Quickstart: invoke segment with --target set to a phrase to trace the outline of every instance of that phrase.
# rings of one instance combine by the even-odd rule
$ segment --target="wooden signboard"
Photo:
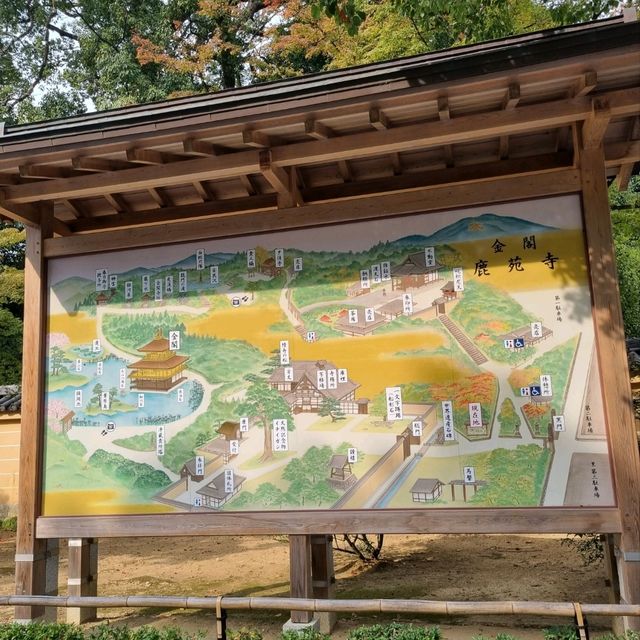
[[[49,260],[43,492],[43,521],[55,516],[113,516],[101,520],[108,531],[143,532],[131,514],[173,514],[166,524],[170,532],[195,532],[193,516],[220,532],[246,532],[248,520],[260,530],[329,532],[372,526],[391,531],[437,531],[446,520],[450,530],[483,530],[491,517],[508,530],[531,530],[531,520],[547,521],[546,530],[570,529],[574,516],[595,530],[616,531],[616,502],[604,406],[581,204],[576,195],[353,223]]]

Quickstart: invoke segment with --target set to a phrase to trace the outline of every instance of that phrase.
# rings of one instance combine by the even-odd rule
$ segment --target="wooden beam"
[[[20,184],[20,179],[19,175],[11,173],[0,172],[0,186],[5,185],[13,185]]]
[[[225,151],[215,144],[203,140],[192,138],[186,138],[183,142],[183,149],[185,153],[204,156],[214,156],[223,154]]]
[[[260,153],[260,165],[262,174],[278,194],[278,208],[288,208],[300,205],[302,201],[292,169],[286,170],[273,164],[270,150],[265,150]]]
[[[307,535],[291,535],[289,539],[290,587],[290,596],[293,598],[311,598],[313,595],[311,566],[312,568],[311,547],[311,536]],[[310,623],[313,619],[313,612],[309,611],[291,611],[291,622],[296,623]]]
[[[104,197],[117,213],[128,212],[130,209],[128,205],[124,199],[120,194],[115,193],[113,194],[104,194]]]
[[[141,536],[228,535],[271,535],[279,533],[300,534],[340,534],[347,530],[353,533],[446,533],[537,533],[595,532],[616,533],[620,531],[620,514],[617,508],[582,507],[578,508],[536,508],[534,514],[530,508],[497,508],[469,509],[459,508],[403,510],[390,519],[388,510],[292,511],[279,511],[264,513],[235,513],[222,511],[215,513],[191,513],[126,516],[50,517],[40,518],[37,523],[37,537],[92,537],[109,538]]]
[[[459,142],[466,142],[560,126],[584,119],[592,113],[591,102],[586,97],[525,106],[507,111],[468,115],[445,122],[433,122],[397,127],[389,130],[365,132],[323,140],[290,144],[272,149],[274,164],[281,166],[298,166],[343,160],[356,157],[369,157],[386,153],[431,148]],[[51,199],[87,197],[106,193],[133,191],[152,187],[191,183],[195,180],[219,179],[259,172],[258,151],[243,151],[218,157],[200,158],[164,165],[65,179],[53,182],[6,186],[5,191],[6,200],[20,203]],[[635,114],[640,97],[640,88],[607,93],[612,116]]]
[[[616,186],[620,191],[624,191],[628,189],[630,179],[633,173],[634,163],[629,163],[621,165],[621,166],[615,179]]]
[[[44,395],[44,369],[46,342],[45,338],[47,307],[45,292],[47,277],[43,248],[43,241],[52,235],[51,222],[53,218],[52,204],[40,211],[41,226],[26,228],[26,244],[24,309],[29,321],[24,323],[21,423],[21,444],[20,448],[18,526],[16,541],[16,595],[44,595],[46,591],[47,542],[36,537],[36,522],[41,513],[42,469],[44,442],[44,420],[42,399]],[[17,621],[33,620],[42,616],[45,610],[41,607],[16,607],[15,616]]]
[[[317,140],[324,140],[335,137],[336,133],[331,129],[317,120],[311,119],[307,119],[305,122],[305,132],[310,136]],[[337,162],[338,170],[340,176],[344,182],[351,182],[353,177],[349,164],[346,160],[340,160]]]
[[[244,188],[249,196],[253,196],[257,194],[257,190],[253,181],[252,180],[250,175],[246,175],[242,174],[239,177],[241,183]]]
[[[210,238],[231,237],[260,232],[312,227],[323,224],[380,218],[423,211],[431,211],[577,192],[580,184],[580,173],[574,169],[563,169],[530,176],[502,177],[492,180],[455,185],[438,185],[406,192],[357,198],[344,202],[327,202],[271,211],[217,217],[200,221],[198,225],[173,219],[173,224],[159,224],[136,231],[135,245],[139,247]],[[116,231],[74,236],[67,238],[58,238],[45,242],[45,256],[52,257],[107,251],[131,244],[131,231],[125,229]],[[217,203],[198,204],[191,207],[214,207]],[[177,208],[181,215],[186,215],[185,207]],[[79,225],[82,221],[78,220],[74,225]]]
[[[128,161],[149,164],[164,164],[184,161],[189,159],[189,156],[155,150],[156,149],[142,148],[129,148],[126,153]]]
[[[82,218],[87,217],[87,213],[79,202],[70,200],[62,200],[63,205],[72,213],[75,218]]]
[[[585,120],[582,127],[582,140],[584,148],[588,149],[592,149],[600,147],[612,116],[608,102],[604,99],[597,98],[593,100],[592,112]]]
[[[520,86],[517,82],[509,83],[504,99],[503,97],[502,106],[503,110],[515,109],[520,100],[521,95],[520,90]],[[509,135],[501,135],[499,142],[499,152],[498,156],[501,161],[509,157]]]
[[[178,218],[182,220],[196,219],[209,216],[229,214],[239,212],[251,212],[277,208],[277,197],[274,193],[257,196],[210,201],[186,206],[182,205],[160,209],[155,208],[141,211],[128,211],[115,215],[101,216],[76,220],[70,223],[70,230],[75,233],[79,233],[110,230],[125,227],[140,227],[159,224],[173,221]]]
[[[610,437],[610,455],[613,462],[616,497],[621,516],[620,556],[618,560],[621,594],[623,602],[640,602],[640,516],[640,461],[634,423],[634,416],[625,345],[625,339],[612,235],[607,186],[604,171],[604,156],[602,148],[585,148],[581,149],[582,202],[587,242],[592,294],[592,311],[595,327],[606,422]],[[640,619],[627,628],[640,629]]]
[[[201,182],[197,181],[193,183],[193,186],[203,202],[206,202],[214,199],[214,197],[207,185]]]
[[[260,131],[249,129],[242,131],[242,139],[243,143],[249,146],[254,147],[259,149],[273,147],[280,143],[279,139],[268,135]]]
[[[451,119],[448,98],[445,96],[439,96],[437,103],[438,113],[440,121],[448,121]],[[443,148],[444,149],[445,167],[454,167],[455,161],[453,151],[453,145],[449,144],[445,144]]]
[[[80,156],[72,158],[72,165],[75,169],[82,170],[87,170],[104,172],[111,171],[118,171],[138,167],[138,164],[125,160],[86,156]]]
[[[171,207],[173,203],[172,203],[170,199],[166,193],[163,188],[149,188],[148,191],[154,201],[162,208],[167,207]]]
[[[640,161],[640,140],[607,144],[604,149],[605,157],[605,167],[613,167],[625,164],[634,163]]]
[[[372,107],[369,111],[369,116],[370,124],[377,130],[390,129],[392,126],[387,116],[377,107]],[[394,175],[400,175],[402,172],[402,165],[399,153],[395,152],[390,155]]]
[[[46,165],[28,164],[19,166],[20,176],[25,177],[48,179],[56,179],[82,176],[86,175],[84,172],[76,170],[72,168],[60,166]]]
[[[580,77],[576,83],[571,93],[573,97],[580,97],[586,95],[596,88],[597,84],[597,71],[589,70]]]

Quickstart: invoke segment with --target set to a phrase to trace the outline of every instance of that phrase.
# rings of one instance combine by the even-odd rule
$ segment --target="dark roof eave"
[[[512,72],[519,68],[637,44],[640,37],[640,22],[623,23],[621,18],[610,18],[591,23],[532,33],[479,44],[376,63],[229,90],[203,96],[193,96],[88,114],[60,120],[7,127],[0,139],[1,145],[100,131],[107,129],[121,129],[153,122],[179,122],[185,118],[201,114],[231,112],[250,106],[269,105],[312,96],[336,94],[353,88],[388,84],[402,79],[412,86],[429,86],[504,71]]]

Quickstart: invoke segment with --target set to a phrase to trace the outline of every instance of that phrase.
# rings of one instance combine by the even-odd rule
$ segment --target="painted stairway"
[[[471,357],[475,364],[479,365],[489,361],[486,357],[456,323],[451,320],[445,313],[438,316],[438,318],[444,326],[469,356]]]

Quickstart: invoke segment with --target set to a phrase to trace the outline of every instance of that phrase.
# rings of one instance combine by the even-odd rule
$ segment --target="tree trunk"
[[[273,458],[272,437],[271,426],[269,421],[263,418],[264,444],[264,449],[263,454],[259,461],[263,462],[269,460]]]

